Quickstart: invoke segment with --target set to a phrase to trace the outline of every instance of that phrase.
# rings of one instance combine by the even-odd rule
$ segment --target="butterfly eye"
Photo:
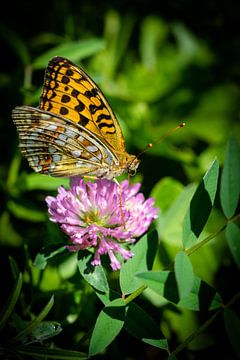
[[[132,159],[130,163],[129,161],[128,168],[128,172],[129,176],[133,176],[135,175],[140,162],[140,161],[136,156],[132,156]]]
[[[129,168],[128,173],[131,177],[135,176],[135,175],[137,171],[136,167],[135,169],[130,169]]]

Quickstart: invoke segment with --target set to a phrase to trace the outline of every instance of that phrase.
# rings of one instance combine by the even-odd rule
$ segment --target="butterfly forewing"
[[[92,79],[80,68],[76,66],[68,60],[60,57],[54,57],[49,63],[45,73],[45,78],[43,92],[40,101],[40,109],[66,117],[84,127],[90,131],[109,146],[120,152],[124,152],[125,148],[124,139],[118,122],[110,106],[107,102],[104,96]]]

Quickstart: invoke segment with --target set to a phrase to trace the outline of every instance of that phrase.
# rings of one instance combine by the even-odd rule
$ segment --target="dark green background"
[[[172,1],[168,2],[150,1],[44,1],[39,2],[27,1],[5,2],[5,9],[1,13],[0,32],[1,46],[0,89],[1,93],[0,120],[0,180],[1,210],[0,227],[1,305],[9,293],[13,281],[8,262],[8,255],[12,255],[25,275],[24,293],[17,313],[23,317],[27,315],[24,310],[24,304],[32,304],[32,311],[36,314],[52,293],[62,289],[62,295],[57,296],[55,309],[50,318],[66,325],[66,316],[71,312],[78,315],[79,320],[56,338],[55,344],[71,350],[79,330],[84,334],[91,328],[101,307],[93,293],[83,296],[76,307],[75,293],[67,294],[68,284],[66,279],[62,280],[58,272],[60,261],[54,261],[41,287],[36,286],[38,274],[32,273],[34,287],[30,286],[29,278],[31,262],[44,244],[59,241],[60,234],[47,218],[44,199],[46,195],[56,193],[55,189],[61,182],[51,184],[48,178],[34,179],[34,189],[29,184],[32,172],[25,159],[21,159],[17,147],[17,134],[11,119],[11,111],[15,106],[25,104],[37,106],[46,64],[34,69],[33,62],[50,49],[75,41],[86,41],[97,38],[103,41],[103,48],[90,56],[80,58],[75,61],[90,74],[103,90],[121,123],[129,152],[137,154],[142,151],[148,142],[153,142],[182,121],[188,125],[171,136],[142,156],[142,162],[135,180],[142,181],[144,194],[148,196],[158,181],[170,176],[183,185],[199,181],[216,156],[222,164],[229,135],[233,133],[238,141],[240,140],[239,121],[240,40],[238,27],[240,7],[239,1]],[[152,304],[145,299],[142,303],[152,316],[161,324],[173,348],[178,345],[207,318],[206,314],[195,316],[177,314],[178,310],[167,304],[167,311],[179,315],[168,323],[168,317],[162,318],[162,308]],[[235,359],[222,325],[222,320],[218,319],[188,353],[182,352],[179,357],[183,359],[202,359],[205,355],[228,359]],[[107,355],[99,358],[130,359],[157,359],[166,355],[158,350],[139,342],[123,332],[109,349]],[[236,269],[223,245],[214,255],[217,263],[207,279],[212,285],[221,288],[227,301],[234,292],[233,286]],[[221,216],[215,215],[212,228],[218,229],[222,223]],[[199,262],[195,270],[201,274],[206,264]],[[218,194],[215,209],[220,210]],[[166,208],[174,199],[166,200]],[[29,82],[26,74],[30,73],[32,77]],[[85,291],[83,284],[79,290]]]

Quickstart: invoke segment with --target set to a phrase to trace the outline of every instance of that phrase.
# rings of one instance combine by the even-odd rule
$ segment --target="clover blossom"
[[[139,183],[132,185],[126,180],[121,182],[119,187],[114,181],[103,179],[99,179],[94,182],[89,181],[86,184],[82,178],[72,178],[70,184],[70,190],[66,190],[63,186],[59,187],[57,197],[47,196],[46,200],[51,221],[59,223],[62,231],[68,235],[72,244],[66,247],[71,251],[78,251],[86,249],[93,249],[93,256],[92,265],[101,265],[101,255],[106,254],[109,256],[112,269],[116,270],[120,269],[121,265],[116,255],[120,254],[126,260],[132,257],[133,253],[127,248],[127,245],[135,242],[137,237],[141,236],[148,228],[151,223],[157,216],[157,208],[153,207],[154,199],[152,198],[145,200],[143,194],[138,192],[140,187]]]

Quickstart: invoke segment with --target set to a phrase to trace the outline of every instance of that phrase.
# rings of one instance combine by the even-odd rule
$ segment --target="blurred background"
[[[103,91],[119,120],[125,137],[128,153],[135,154],[141,152],[149,142],[157,141],[160,137],[183,121],[187,124],[143,155],[138,173],[132,181],[141,181],[144,196],[155,195],[162,215],[168,211],[168,222],[162,233],[163,243],[169,254],[173,254],[181,246],[176,222],[181,220],[186,206],[182,205],[180,215],[169,211],[177,198],[181,195],[183,204],[190,199],[195,187],[216,156],[222,164],[229,136],[232,132],[240,141],[239,103],[240,57],[239,16],[240,4],[237,0],[196,2],[188,0],[165,2],[136,0],[128,1],[93,1],[41,0],[41,2],[24,1],[14,2],[5,2],[5,10],[1,12],[0,32],[1,46],[0,89],[1,93],[0,122],[0,189],[1,203],[0,226],[1,306],[10,291],[13,280],[9,266],[8,255],[12,256],[24,274],[25,287],[19,312],[22,317],[27,316],[23,304],[31,304],[33,312],[38,310],[38,305],[54,292],[56,297],[56,305],[51,318],[61,322],[71,329],[68,333],[58,337],[55,343],[70,349],[73,342],[88,331],[101,307],[91,292],[87,296],[81,296],[86,290],[82,284],[76,292],[76,284],[72,279],[75,269],[70,268],[71,260],[55,262],[40,275],[38,270],[32,268],[32,261],[42,246],[51,242],[56,243],[61,235],[55,225],[48,223],[45,195],[54,194],[59,185],[68,183],[67,179],[54,179],[33,173],[18,151],[18,137],[11,119],[11,110],[18,105],[38,105],[46,64],[55,55],[66,57],[80,66],[90,75]],[[163,313],[162,305],[151,295],[144,301],[153,317],[157,318],[174,347],[202,323],[197,315],[185,310],[180,314],[170,307]],[[222,283],[222,287],[231,292],[231,285],[223,280],[227,274],[235,274],[222,240],[220,248],[206,250],[205,262],[195,259],[196,271],[212,285]],[[115,359],[140,359],[158,359],[159,351],[136,341],[125,332],[118,339],[106,355],[113,353]],[[220,354],[221,358],[235,359],[234,355],[228,352],[228,358],[221,344],[227,341],[224,334],[217,331],[218,323],[192,345],[191,352],[181,358],[200,358],[206,354]],[[217,230],[224,221],[216,207],[214,218],[208,225],[210,230]],[[68,306],[63,307],[61,303],[63,299]],[[160,264],[165,265],[160,255]]]

